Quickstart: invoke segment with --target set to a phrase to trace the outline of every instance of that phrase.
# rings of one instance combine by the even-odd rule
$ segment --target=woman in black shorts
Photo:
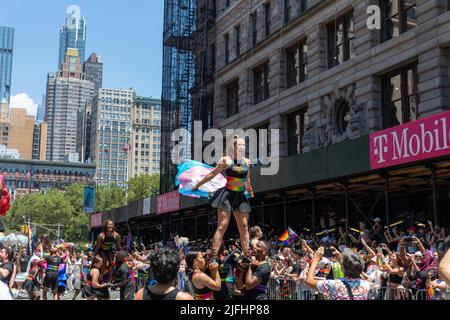
[[[232,213],[234,213],[240,236],[243,252],[246,257],[246,262],[250,263],[252,261],[249,251],[249,238],[248,221],[251,210],[250,204],[245,195],[245,191],[249,192],[251,197],[255,197],[254,196],[250,181],[250,160],[244,157],[246,146],[245,140],[235,135],[232,141],[232,145],[228,148],[226,156],[220,159],[215,169],[194,186],[193,191],[198,190],[200,186],[210,181],[225,169],[227,182],[226,186],[216,191],[210,198],[211,206],[218,209],[218,222],[216,231],[212,241],[212,253],[213,257],[209,262],[218,262],[217,255],[225,233],[228,227]]]
[[[120,249],[120,236],[115,230],[115,226],[112,220],[107,220],[104,225],[104,230],[99,235],[97,239],[94,254],[101,256],[103,260],[102,275],[105,275],[107,269],[109,277],[110,280],[112,275],[113,269],[113,265],[115,252],[118,252]]]
[[[102,282],[102,276],[100,271],[103,265],[103,259],[98,255],[93,258],[92,265],[87,275],[86,283],[82,290],[82,297],[88,300],[110,300],[109,289],[108,291],[109,284]]]
[[[41,270],[41,264],[39,260],[35,259],[31,261],[30,265],[30,269],[27,278],[24,283],[23,287],[27,292],[29,294],[30,300],[39,300],[40,298],[40,291],[41,285],[38,279],[38,276]]]

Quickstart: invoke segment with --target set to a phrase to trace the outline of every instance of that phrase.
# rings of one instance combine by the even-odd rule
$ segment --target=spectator
[[[314,277],[315,270],[324,253],[324,248],[320,247],[315,253],[307,277],[307,282],[312,288],[316,289],[320,293],[327,295],[330,300],[367,300],[370,287],[370,283],[360,278],[364,268],[364,263],[361,257],[356,253],[348,249],[343,252],[341,260],[342,270],[345,276],[344,278],[335,280],[316,280]]]
[[[135,300],[193,300],[192,296],[188,293],[180,292],[174,285],[180,266],[180,260],[176,251],[169,249],[164,249],[160,251],[152,254],[150,258],[151,264],[151,268],[153,271],[156,282],[156,284],[152,286],[147,285],[142,289],[138,291],[135,297]]]

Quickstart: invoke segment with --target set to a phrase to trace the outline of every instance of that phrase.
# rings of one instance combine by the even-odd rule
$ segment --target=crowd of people
[[[374,219],[372,229],[367,229],[364,222],[347,232],[343,226],[333,230],[326,230],[313,236],[310,232],[299,232],[299,237],[287,243],[272,239],[266,242],[261,228],[257,226],[250,228],[250,259],[242,253],[240,242],[235,240],[222,241],[218,253],[211,249],[207,240],[194,242],[180,241],[178,237],[167,242],[148,245],[135,243],[125,248],[111,220],[107,222],[93,249],[78,253],[73,247],[52,244],[44,235],[32,256],[27,258],[25,249],[18,251],[3,246],[0,251],[0,299],[12,298],[12,292],[26,292],[30,300],[48,299],[50,293],[53,300],[60,300],[62,295],[72,292],[71,299],[106,300],[111,298],[110,291],[117,290],[121,300],[250,300],[283,299],[308,300],[312,299],[351,300],[365,300],[369,299],[392,300],[414,299],[431,300],[450,299],[450,240],[445,229],[432,224],[411,226],[404,228],[384,228],[378,219]]]

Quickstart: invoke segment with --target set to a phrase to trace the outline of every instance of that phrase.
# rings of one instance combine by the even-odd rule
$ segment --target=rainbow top
[[[227,176],[226,190],[227,189],[233,191],[245,191],[245,179],[242,179],[234,177]]]
[[[245,184],[248,173],[248,167],[246,163],[241,164],[243,165],[238,165],[236,159],[233,164],[232,164],[227,168],[226,173],[227,182],[225,188],[232,191],[245,191]]]

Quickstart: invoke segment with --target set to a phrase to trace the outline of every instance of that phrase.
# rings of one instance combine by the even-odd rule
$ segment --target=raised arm
[[[314,250],[312,250],[310,246],[307,244],[306,240],[302,239],[301,238],[302,246],[303,246],[307,249],[308,253],[314,254]]]
[[[315,271],[320,260],[321,260],[324,253],[324,247],[320,247],[316,252],[313,257],[311,265],[308,272],[306,282],[308,285],[314,289],[317,289],[318,281],[315,277]]]
[[[362,238],[361,237],[361,242],[365,248],[366,248],[368,252],[371,256],[375,257],[376,255],[375,251],[367,245],[366,241]]]

